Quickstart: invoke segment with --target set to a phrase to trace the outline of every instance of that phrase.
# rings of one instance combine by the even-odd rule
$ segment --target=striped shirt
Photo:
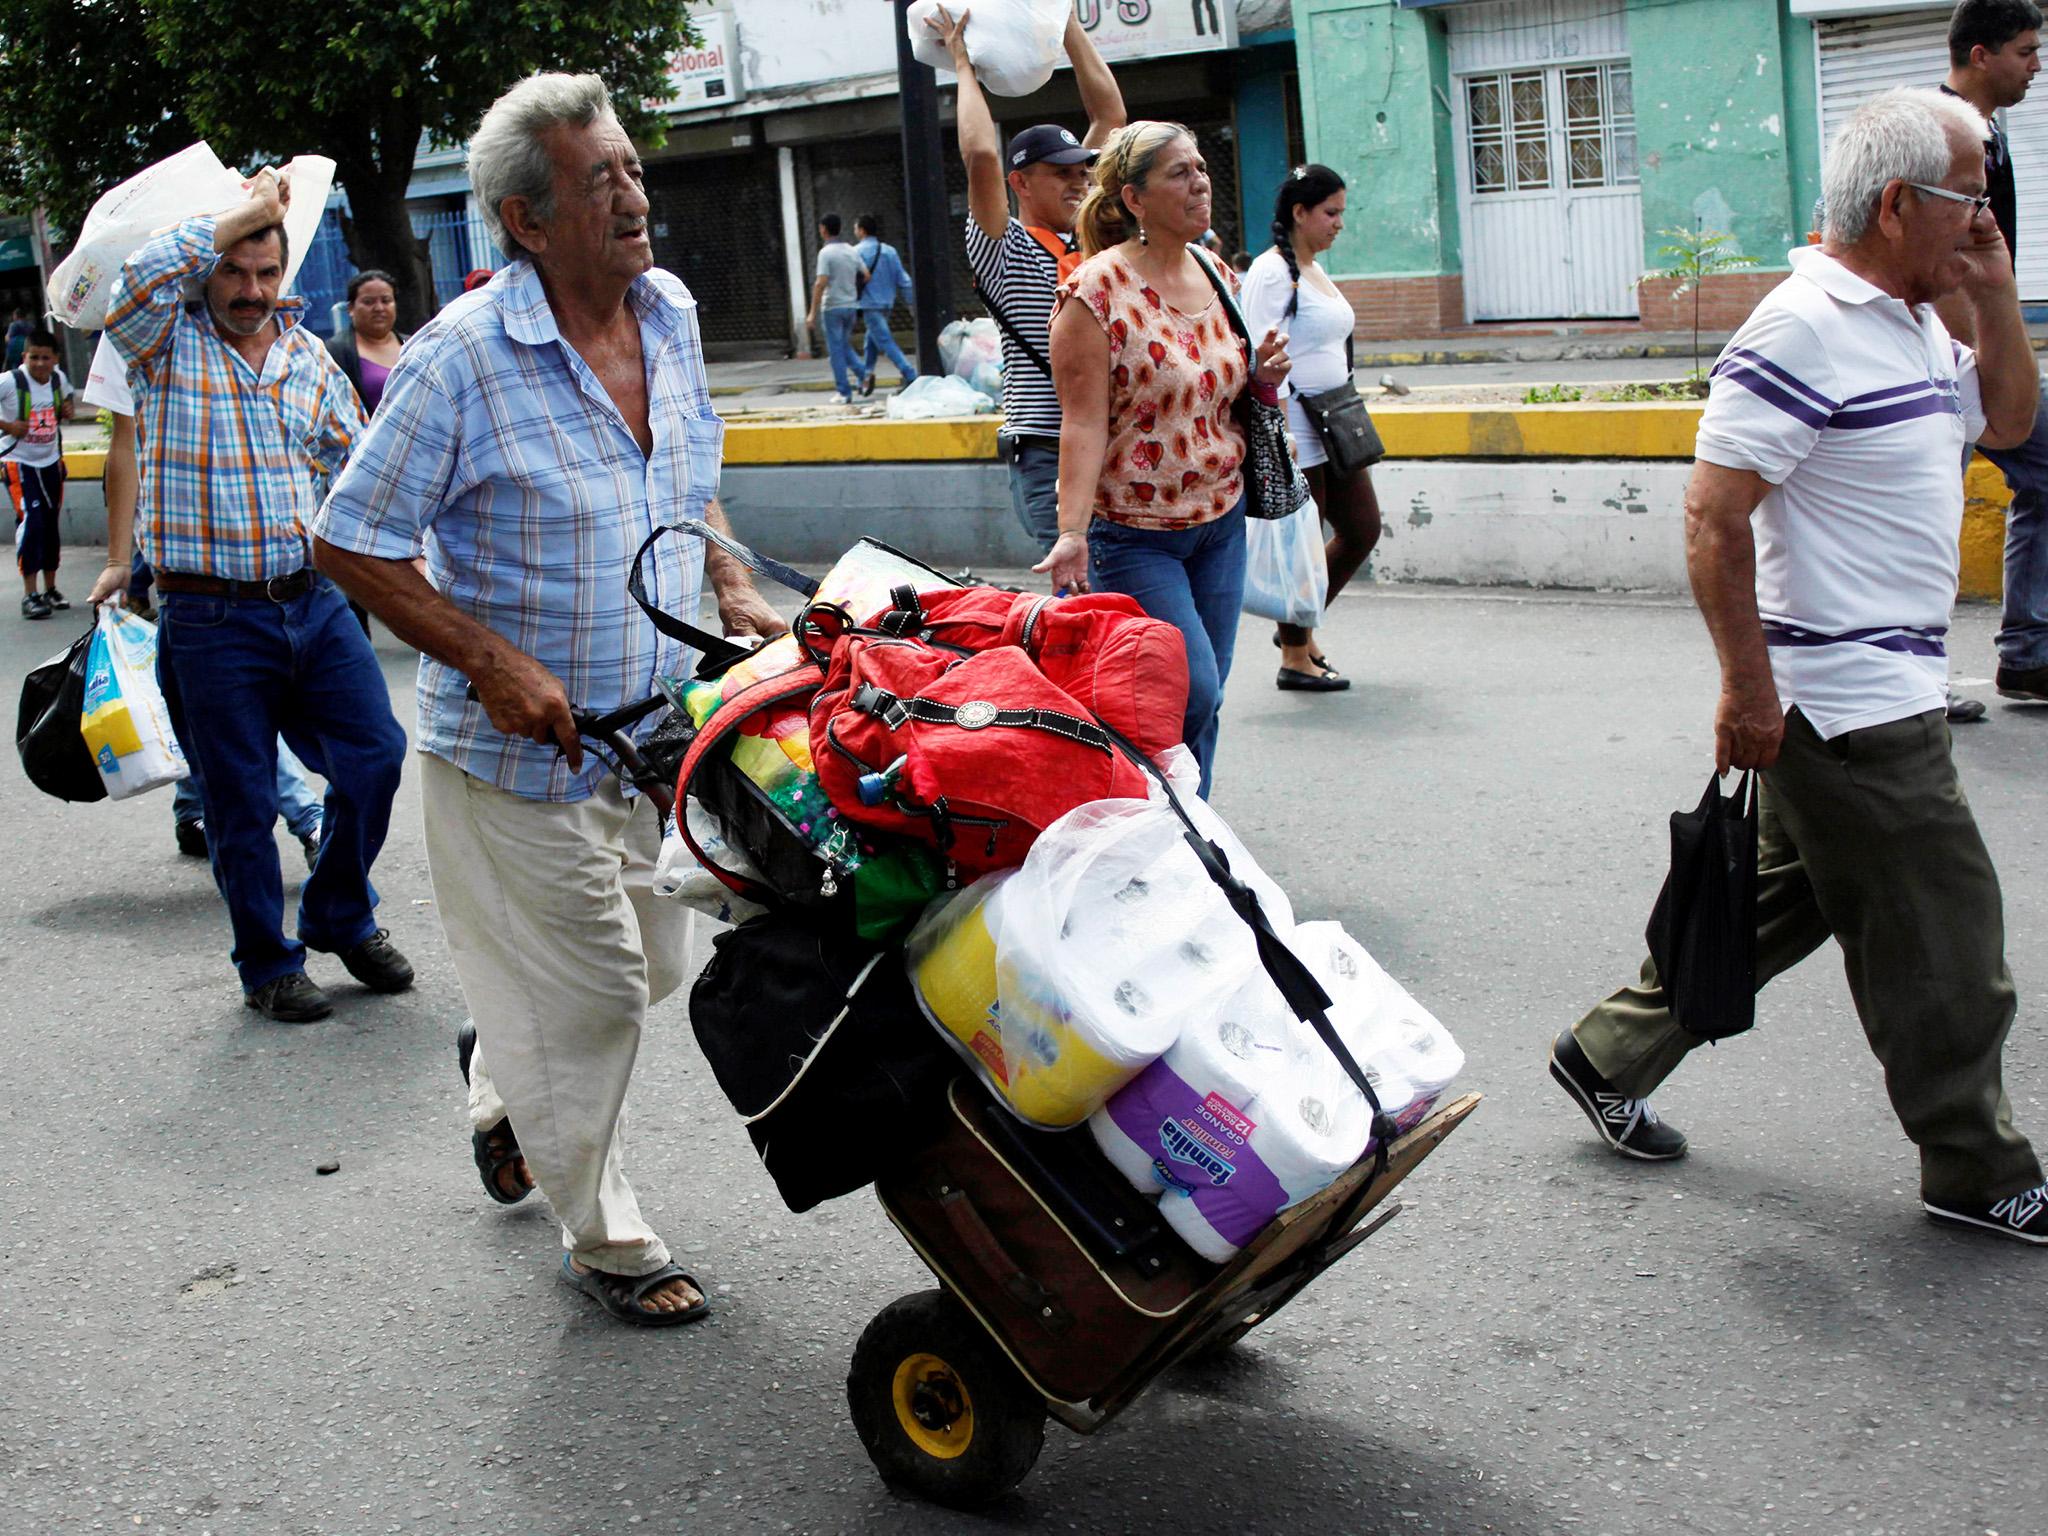
[[[461,610],[552,670],[578,707],[602,712],[653,695],[659,678],[685,675],[691,653],[652,627],[626,591],[634,554],[653,528],[677,519],[702,516],[717,489],[724,426],[711,410],[694,298],[676,277],[656,269],[636,279],[626,298],[640,325],[653,447],[646,457],[595,374],[562,338],[535,267],[523,259],[446,307],[409,342],[392,374],[379,411],[313,524],[316,535],[343,550],[388,560],[410,559],[423,543],[431,584]],[[456,670],[423,656],[418,682],[419,747],[502,789],[532,800],[576,801],[592,794],[608,771],[589,754],[575,774],[554,748],[496,731]],[[702,583],[702,544],[672,535],[657,542],[646,565],[648,599],[668,613],[694,619]]]
[[[217,260],[211,216],[187,221],[155,236],[128,260],[115,286],[105,329],[125,362],[139,417],[142,497],[136,528],[143,556],[161,570],[253,581],[288,575],[309,564],[308,524],[325,483],[339,470],[364,424],[360,404],[319,338],[300,324],[301,299],[280,300],[276,317],[281,332],[257,370],[218,333],[203,298],[187,303],[183,286],[209,275]]]
[[[1695,451],[1706,462],[1756,473],[1772,486],[1754,513],[1757,601],[1780,699],[1828,738],[1942,707],[1947,670],[1945,636],[1957,587],[1963,492],[1958,465],[1984,425],[1975,354],[1951,339],[1930,305],[1909,308],[1813,246],[1791,252],[1792,275],[1762,301],[1720,354]]]
[[[984,293],[1008,321],[1049,362],[1049,327],[1059,275],[1056,261],[1019,219],[1011,218],[1000,241],[991,239],[971,215],[966,222],[965,247],[968,262]],[[1059,437],[1062,414],[1053,382],[1005,330],[1002,336],[1004,434]]]

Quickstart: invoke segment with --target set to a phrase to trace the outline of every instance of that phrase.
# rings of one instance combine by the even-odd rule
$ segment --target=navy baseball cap
[[[1019,132],[1009,141],[1007,163],[1011,171],[1037,163],[1064,165],[1092,163],[1099,152],[1088,148],[1068,130],[1054,125],[1037,125]]]

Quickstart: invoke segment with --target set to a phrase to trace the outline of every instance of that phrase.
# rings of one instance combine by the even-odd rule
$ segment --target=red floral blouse
[[[1142,280],[1116,250],[1087,259],[1058,290],[1055,312],[1071,298],[1081,301],[1109,338],[1111,371],[1107,451],[1094,502],[1095,515],[1117,523],[1175,531],[1208,522],[1227,513],[1242,496],[1243,434],[1231,411],[1247,380],[1243,349],[1219,299],[1194,315],[1182,314]]]

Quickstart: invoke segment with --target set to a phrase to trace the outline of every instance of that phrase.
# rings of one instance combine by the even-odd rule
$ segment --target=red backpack
[[[1086,707],[1052,681],[1020,646],[1004,645],[965,655],[916,639],[848,630],[834,641],[826,677],[811,706],[811,750],[820,785],[843,817],[876,830],[935,843],[964,877],[1016,866],[1045,827],[1082,803],[1104,798],[1146,798],[1148,779],[1121,751]]]
[[[905,586],[892,592],[892,606],[867,620],[863,627],[975,652],[1003,646],[1020,647],[1054,685],[1153,758],[1182,739],[1188,684],[1184,640],[1172,625],[1146,616],[1134,599],[1121,594],[1097,593],[1061,598],[984,587],[917,592]]]

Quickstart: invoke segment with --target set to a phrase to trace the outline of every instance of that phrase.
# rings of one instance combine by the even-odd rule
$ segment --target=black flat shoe
[[[1304,691],[1327,692],[1343,691],[1351,686],[1350,680],[1327,671],[1314,673],[1300,671],[1282,666],[1277,672],[1276,687],[1283,691]]]
[[[1334,673],[1335,669],[1330,666],[1326,656],[1312,653],[1310,659],[1316,667],[1326,672]],[[1285,649],[1284,643],[1277,632],[1272,637],[1272,642],[1276,649]]]

